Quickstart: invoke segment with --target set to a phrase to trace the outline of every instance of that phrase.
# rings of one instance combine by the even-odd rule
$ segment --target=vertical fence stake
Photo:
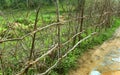
[[[57,27],[58,33],[57,31],[58,37],[58,49],[59,47],[58,54],[58,59],[61,55],[60,46],[61,39],[60,41],[60,25],[59,23]],[[60,18],[58,17],[60,17],[59,6],[59,0],[56,0],[56,10],[57,22],[60,22]]]

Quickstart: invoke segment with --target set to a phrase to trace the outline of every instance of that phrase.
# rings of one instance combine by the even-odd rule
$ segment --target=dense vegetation
[[[0,6],[0,8],[4,9],[9,8],[16,9],[20,8],[24,9],[28,8],[32,9],[30,8],[35,8],[39,6],[39,5],[44,6],[49,6],[54,5],[54,0],[1,0],[0,3],[1,8]],[[61,0],[59,1],[63,3],[65,1]]]
[[[89,49],[94,47],[96,45],[100,44],[106,40],[111,37],[115,29],[119,27],[120,23],[119,14],[119,2],[114,0],[59,0],[8,0],[1,0],[0,3],[0,36],[0,75],[25,75],[23,74],[30,75],[34,75],[38,74],[42,75],[46,74],[51,75],[65,75],[70,69],[77,66],[77,58],[79,58],[83,53]]]

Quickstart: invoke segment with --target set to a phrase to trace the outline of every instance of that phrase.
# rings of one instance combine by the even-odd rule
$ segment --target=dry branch
[[[0,40],[0,43],[11,41],[17,41],[22,40],[28,36],[30,35],[34,35],[33,34],[45,29],[50,27],[55,26],[59,24],[61,25],[62,24],[69,22],[74,21],[78,19],[90,17],[88,16],[82,16],[84,17],[79,17],[75,18],[65,21],[54,23],[47,25],[46,26],[37,28],[36,30],[29,33],[19,38],[7,39]],[[110,13],[113,13],[111,12],[106,12],[102,15],[104,16]],[[91,16],[94,17],[99,17],[101,15],[96,15],[98,16]]]
[[[69,40],[62,44],[62,46],[66,45],[68,43],[74,38],[85,31],[84,29],[83,31],[76,34],[72,36]]]
[[[62,58],[66,57],[69,53],[75,49],[80,43],[89,38],[93,35],[97,33],[95,32],[93,33],[92,33],[78,42],[77,44],[73,46],[74,47],[67,52],[67,53],[57,60],[57,62],[51,67],[47,70],[45,70],[47,71],[39,75],[44,75],[56,66]],[[16,74],[17,75],[23,75],[26,71],[27,70],[33,65],[37,63],[39,60],[43,58],[49,54],[55,49],[57,48],[58,44],[56,44],[55,47],[50,50],[46,53],[44,54],[40,57],[36,59],[36,60],[29,63],[28,64],[25,68],[22,69],[20,73]]]
[[[56,44],[53,48],[44,54],[40,57],[38,58],[34,61],[28,63],[25,67],[25,68],[22,69],[20,73],[16,74],[17,75],[22,75],[33,65],[38,62],[38,61],[46,56],[55,50],[58,46],[58,44]]]
[[[0,43],[11,41],[17,41],[22,40],[27,37],[27,36],[32,35],[40,31],[50,27],[55,26],[59,24],[60,25],[64,23],[70,22],[81,18],[86,18],[86,16],[82,17],[80,17],[71,19],[66,21],[59,22],[50,24],[43,27],[40,27],[33,31],[19,38],[8,39],[4,39],[0,40]]]
[[[59,62],[64,58],[72,51],[82,42],[89,38],[93,35],[97,33],[95,32],[93,33],[92,33],[78,42],[69,50],[67,50],[69,51],[65,53],[62,57],[58,59],[56,63],[43,73],[37,75],[45,75],[46,74],[51,70],[56,67]]]
[[[34,54],[33,52],[35,47],[35,43],[36,33],[34,33],[32,39],[32,43],[30,53],[29,60],[33,59],[32,58],[33,53]],[[33,31],[35,31],[37,29],[38,17],[39,16],[40,6],[39,7],[36,13],[36,17],[34,25],[34,27]]]

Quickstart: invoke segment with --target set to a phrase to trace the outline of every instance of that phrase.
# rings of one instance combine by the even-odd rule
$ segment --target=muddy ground
[[[100,46],[95,47],[92,49],[91,49],[87,52],[80,58],[78,62],[79,63],[78,66],[80,67],[74,70],[71,70],[69,73],[69,75],[115,75],[120,75],[120,28],[118,28],[115,32],[112,38],[111,38],[105,42]],[[96,74],[95,73],[95,72],[99,72]]]

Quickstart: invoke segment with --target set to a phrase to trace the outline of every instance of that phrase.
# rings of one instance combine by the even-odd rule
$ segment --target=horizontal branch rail
[[[84,29],[83,31],[76,34],[72,36],[69,40],[62,44],[62,46],[66,45],[68,43],[74,38],[80,34],[86,31]]]
[[[30,35],[34,35],[33,34],[45,29],[50,27],[55,26],[59,24],[70,22],[78,19],[87,18],[89,16],[85,16],[83,17],[79,17],[71,19],[66,21],[54,23],[47,25],[46,26],[37,28],[36,30],[29,33],[19,38],[7,39],[0,40],[0,43],[11,41],[17,41],[22,40],[28,36]],[[106,12],[102,15],[104,16],[111,13],[113,12]],[[94,17],[99,17],[101,15],[96,15],[98,16],[91,16]]]
[[[93,35],[97,33],[95,32],[93,33],[92,33],[78,42],[78,43],[74,45],[72,49],[70,49],[67,53],[57,60],[57,61],[54,65],[44,72],[44,73],[38,75],[44,75],[55,67],[61,60],[61,59],[65,57],[79,45],[80,43],[89,38]],[[22,69],[20,73],[16,74],[17,75],[23,75],[31,66],[32,68],[32,65],[36,64],[39,60],[43,58],[49,54],[56,48],[57,48],[58,44],[56,44],[55,47],[54,47],[46,53],[44,54],[40,57],[36,59],[36,60],[29,63],[27,65],[24,69]]]
[[[59,46],[58,45],[57,43],[53,48],[44,54],[40,57],[38,58],[34,61],[28,63],[26,67],[25,65],[25,68],[21,70],[21,72],[15,75],[23,75],[32,65],[36,63],[41,59],[48,55],[49,54],[55,49]]]

